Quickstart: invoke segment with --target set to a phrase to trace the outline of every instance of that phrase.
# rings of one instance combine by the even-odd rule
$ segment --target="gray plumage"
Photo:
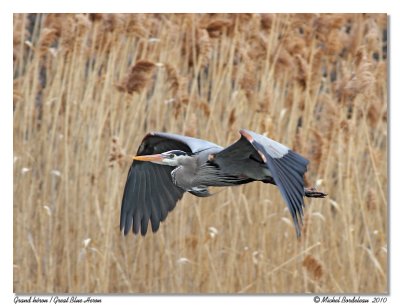
[[[278,142],[248,130],[240,130],[241,138],[225,149],[211,142],[190,137],[167,133],[150,133],[145,136],[129,171],[122,201],[120,223],[120,229],[126,235],[132,227],[134,233],[145,235],[150,220],[153,232],[157,231],[161,222],[165,220],[168,214],[176,205],[186,191],[200,197],[209,196],[208,187],[213,186],[233,186],[258,181],[277,185],[288,207],[294,222],[297,234],[299,237],[304,204],[303,196],[316,197],[325,197],[324,193],[311,189],[304,188],[304,174],[307,170],[308,160]]]

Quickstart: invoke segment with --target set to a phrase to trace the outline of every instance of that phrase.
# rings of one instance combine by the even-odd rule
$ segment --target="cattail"
[[[129,71],[122,81],[115,86],[119,91],[124,92],[131,94],[135,92],[140,94],[145,88],[148,84],[151,78],[153,72],[156,66],[156,64],[150,61],[144,60],[140,60],[129,69]]]
[[[316,280],[320,280],[323,275],[323,269],[321,263],[315,258],[311,255],[307,255],[303,261],[302,265],[313,279]]]

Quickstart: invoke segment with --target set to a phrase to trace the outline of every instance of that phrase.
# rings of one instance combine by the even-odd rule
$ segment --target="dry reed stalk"
[[[170,64],[166,63],[168,64],[163,65],[165,66],[166,74],[166,82],[168,85],[168,89],[170,92],[172,97],[176,97],[179,91],[180,91],[180,87],[179,76],[177,71],[175,67],[174,67]]]
[[[241,79],[239,81],[239,85],[240,87],[244,92],[248,100],[251,100],[256,89],[257,82],[256,67],[255,63],[252,61],[247,56],[247,59],[245,59],[246,67],[243,74]]]
[[[200,64],[201,69],[202,68],[206,67],[209,63],[211,55],[211,49],[212,49],[209,35],[207,31],[208,30],[201,29],[197,31],[197,42],[198,60]]]
[[[23,54],[22,54],[26,47],[24,42],[28,39],[29,35],[29,34],[27,30],[27,19],[25,14],[14,14],[13,17],[13,33],[14,31],[13,40],[13,60],[14,62],[19,59],[20,59]]]
[[[198,136],[198,118],[195,113],[191,113],[188,118],[188,124],[187,124],[185,129],[183,132],[183,134],[191,137],[196,137],[197,134]]]
[[[307,82],[308,76],[308,66],[305,59],[298,55],[294,56],[294,61],[296,65],[297,74],[296,79],[300,85],[303,90],[308,86]]]
[[[208,103],[205,101],[198,101],[196,104],[196,105],[203,113],[206,118],[209,118],[211,114],[211,112],[210,108],[209,103]]]

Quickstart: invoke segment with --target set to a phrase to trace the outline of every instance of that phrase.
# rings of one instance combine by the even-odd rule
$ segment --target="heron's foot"
[[[317,189],[313,187],[310,188],[304,188],[305,192],[305,196],[307,197],[318,198],[323,198],[328,195],[327,194],[323,192],[315,190]]]

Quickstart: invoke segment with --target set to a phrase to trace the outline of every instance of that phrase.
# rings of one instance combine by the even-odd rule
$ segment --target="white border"
[[[388,298],[388,305],[400,302],[399,273],[399,222],[398,222],[400,199],[396,190],[399,183],[399,159],[400,153],[398,149],[399,138],[399,105],[400,101],[399,92],[399,74],[400,66],[398,58],[400,54],[399,42],[400,24],[400,12],[395,1],[350,0],[283,0],[275,1],[249,0],[242,1],[236,0],[227,1],[209,0],[186,1],[182,0],[150,0],[140,1],[118,0],[107,1],[99,0],[93,1],[71,0],[62,2],[48,0],[44,1],[0,1],[0,18],[2,25],[0,56],[0,91],[1,95],[0,110],[0,124],[1,140],[4,145],[0,151],[1,172],[1,179],[0,184],[3,196],[1,205],[2,213],[0,214],[1,252],[0,269],[1,273],[0,300],[1,305],[9,305],[13,304],[14,295],[12,291],[12,255],[13,251],[12,236],[13,190],[12,177],[13,173],[12,164],[12,132],[13,128],[12,107],[12,13],[21,12],[381,12],[390,14],[390,51],[391,55],[390,86],[390,147],[391,165],[390,178],[391,185],[390,208],[391,215],[390,233],[391,271],[390,290],[391,294]],[[102,305],[131,305],[135,302],[139,305],[172,303],[176,305],[196,305],[229,303],[229,305],[239,305],[250,302],[252,306],[259,305],[293,303],[300,305],[314,304],[311,296],[263,296],[256,296],[148,296],[100,296],[103,300]]]

